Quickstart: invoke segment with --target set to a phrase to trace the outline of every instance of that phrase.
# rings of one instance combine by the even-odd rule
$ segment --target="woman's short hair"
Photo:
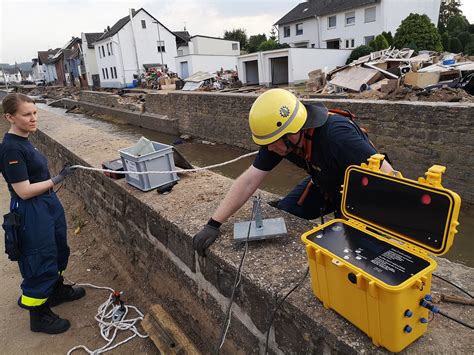
[[[31,98],[26,95],[19,93],[10,93],[5,96],[2,101],[2,106],[4,115],[5,114],[9,114],[13,115],[17,112],[18,108],[21,103],[35,103],[35,101]]]

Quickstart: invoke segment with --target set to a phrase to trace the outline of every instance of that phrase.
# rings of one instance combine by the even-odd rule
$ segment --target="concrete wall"
[[[190,76],[199,71],[203,71],[207,72],[214,73],[222,68],[225,70],[227,69],[236,70],[237,64],[237,56],[223,55],[186,55],[182,56],[175,57],[178,76],[184,79],[182,71],[182,67],[181,63],[188,62],[188,72],[189,76]]]
[[[474,191],[472,187],[474,176],[472,169],[474,165],[474,126],[472,119],[474,112],[474,104],[444,103],[424,103],[376,101],[338,100],[314,100],[321,101],[329,107],[348,109],[357,115],[359,124],[369,130],[371,139],[381,152],[387,152],[394,163],[395,168],[401,171],[406,176],[413,178],[420,176],[433,164],[445,165],[448,169],[444,180],[447,186],[458,192],[466,202],[474,203]],[[174,92],[164,95],[146,95],[146,111],[164,114],[173,117],[179,118],[179,132],[200,137],[204,139],[231,144],[249,149],[256,149],[251,140],[248,125],[248,113],[256,95],[251,95]]]
[[[211,55],[227,55],[236,56],[240,55],[240,43],[237,41],[233,41],[196,35],[196,36],[191,37],[190,41],[193,45],[193,50],[190,54]],[[237,48],[234,51],[233,44],[237,44]]]
[[[244,55],[238,57],[238,66],[239,78],[246,84],[246,79],[245,62],[258,60],[259,83],[262,85],[270,85],[272,82],[272,58],[284,57],[288,57],[288,83],[295,84],[308,80],[308,73],[313,70],[326,68],[331,70],[338,66],[344,65],[351,52],[350,50],[298,48],[286,48],[269,51],[260,52]]]

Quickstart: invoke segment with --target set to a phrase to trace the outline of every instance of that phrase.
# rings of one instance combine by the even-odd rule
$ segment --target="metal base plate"
[[[280,217],[281,218],[267,219],[263,219],[262,222],[263,226],[260,228],[256,227],[255,221],[240,222],[234,224],[234,241],[239,242],[245,242],[247,238],[247,234],[249,230],[249,222],[250,224],[250,228],[249,241],[258,240],[269,239],[286,236],[287,232],[286,225],[284,219]]]

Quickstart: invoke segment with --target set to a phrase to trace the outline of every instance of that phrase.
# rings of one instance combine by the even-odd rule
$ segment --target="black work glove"
[[[219,235],[220,231],[219,230],[220,223],[211,219],[203,228],[201,231],[196,234],[193,238],[193,247],[197,252],[200,256],[205,257],[205,252],[208,247],[213,244]]]
[[[52,179],[54,185],[55,185],[63,181],[68,176],[73,174],[76,170],[76,168],[71,167],[69,163],[67,163],[63,168],[59,174],[51,178],[51,181]]]

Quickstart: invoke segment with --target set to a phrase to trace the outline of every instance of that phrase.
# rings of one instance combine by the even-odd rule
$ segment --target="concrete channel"
[[[237,213],[223,227],[222,237],[212,246],[207,259],[198,259],[192,250],[192,237],[207,220],[231,184],[233,180],[211,172],[183,176],[170,194],[143,193],[130,186],[123,180],[111,180],[99,173],[82,171],[72,177],[72,182],[66,186],[82,200],[88,212],[104,226],[104,233],[128,253],[131,269],[149,275],[149,282],[145,287],[152,300],[162,304],[203,353],[214,352],[242,249],[232,243],[232,223],[248,219],[251,208],[250,202]],[[240,285],[233,309],[232,323],[222,353],[262,353],[269,320],[278,298],[285,294],[302,276],[307,266],[305,248],[298,238],[302,233],[312,228],[313,224],[264,205],[264,213],[268,218],[284,216],[290,236],[279,240],[252,243],[249,247]],[[375,347],[367,336],[335,313],[324,308],[311,291],[310,283],[307,279],[286,301],[274,320],[270,338],[271,353],[387,353],[383,349]],[[135,144],[135,140],[98,129],[40,108],[41,130],[34,137],[34,144],[46,154],[53,169],[57,170],[67,161],[97,167],[105,160],[115,158],[118,149]],[[471,331],[437,316],[430,324],[428,333],[403,351],[408,354],[437,352],[446,353],[473,353],[474,347],[470,340]],[[472,292],[474,277],[471,268],[438,257],[438,273]],[[467,321],[473,317],[470,307],[448,304],[442,306],[445,311]],[[433,291],[448,292],[445,284],[435,278],[433,282]],[[271,200],[275,196],[261,191],[264,200]]]

